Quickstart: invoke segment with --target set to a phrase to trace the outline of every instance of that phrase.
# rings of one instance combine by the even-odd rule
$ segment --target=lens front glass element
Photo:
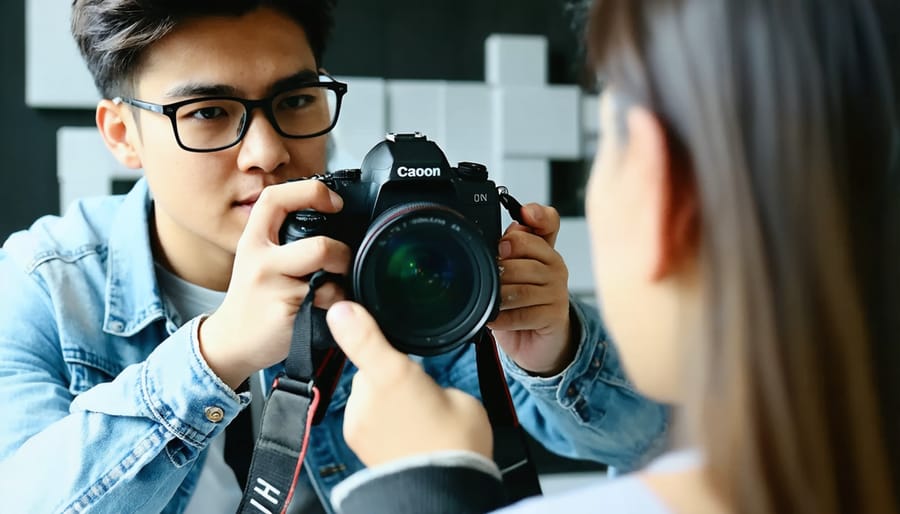
[[[445,326],[455,320],[466,308],[470,301],[472,282],[475,272],[471,259],[458,240],[449,237],[442,231],[422,225],[389,235],[384,240],[373,268],[376,286],[384,303],[390,304],[398,317],[402,317],[411,331],[418,332]]]
[[[421,355],[431,355],[444,352],[471,340],[495,312],[499,294],[499,281],[494,255],[488,248],[479,230],[458,212],[432,204],[414,204],[401,206],[385,213],[373,222],[362,243],[354,264],[353,279],[354,295],[374,316],[390,341],[401,350]]]

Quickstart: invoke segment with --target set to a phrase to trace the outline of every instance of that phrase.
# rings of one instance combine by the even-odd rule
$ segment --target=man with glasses
[[[323,236],[279,246],[277,233],[286,212],[302,209],[337,212],[343,200],[317,181],[288,181],[328,170],[333,153],[327,134],[335,126],[346,87],[321,71],[321,57],[332,19],[332,2],[319,0],[200,0],[182,3],[154,0],[77,0],[73,2],[72,31],[102,96],[96,111],[96,124],[111,153],[125,165],[145,173],[128,195],[80,201],[63,216],[42,218],[31,229],[12,235],[0,253],[0,490],[4,512],[217,513],[235,510],[253,440],[238,428],[251,396],[242,387],[262,370],[262,383],[269,384],[287,353],[297,308],[309,289],[304,277],[319,269],[345,274],[350,258],[349,247]],[[531,204],[522,213],[532,230],[514,226],[501,242],[503,306],[494,328],[522,424],[553,451],[629,466],[660,440],[666,423],[663,408],[635,395],[624,378],[595,312],[568,300],[565,264],[552,247],[560,221],[553,209]],[[348,368],[336,388],[325,419],[311,430],[311,441],[292,509],[308,513],[330,508],[326,498],[333,486],[363,466],[342,439],[343,413],[354,369]],[[477,374],[471,346],[421,362],[438,382],[478,394]],[[326,308],[344,295],[327,285],[317,292],[316,305]]]

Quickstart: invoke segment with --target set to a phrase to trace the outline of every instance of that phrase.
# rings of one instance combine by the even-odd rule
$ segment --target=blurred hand
[[[332,306],[327,313],[327,322],[337,343],[359,370],[353,380],[351,393],[346,408],[343,432],[348,445],[368,467],[408,456],[446,450],[470,450],[492,459],[492,433],[486,411],[477,399],[457,389],[443,389],[414,362],[390,345],[369,313],[360,305],[350,302],[341,302]]]
[[[548,376],[561,372],[574,358],[577,341],[570,341],[569,299],[567,286],[568,270],[561,256],[553,249],[560,226],[560,217],[554,208],[532,203],[523,206],[522,215],[527,226],[516,223],[511,224],[501,240],[499,249],[501,273],[501,311],[497,319],[489,324],[499,345],[520,367],[534,374]]]
[[[308,291],[308,283],[301,278],[321,269],[342,274],[347,273],[351,252],[345,244],[326,237],[314,237],[279,246],[278,232],[288,212],[304,209],[313,209],[331,214],[342,208],[342,199],[319,181],[310,180],[284,183],[265,188],[251,211],[247,224],[238,243],[230,285],[220,308],[202,323],[199,334],[201,352],[211,369],[228,385],[235,388],[253,373],[283,360],[287,357],[293,330],[294,318]],[[317,290],[315,305],[325,309],[344,295],[334,284],[328,284]]]

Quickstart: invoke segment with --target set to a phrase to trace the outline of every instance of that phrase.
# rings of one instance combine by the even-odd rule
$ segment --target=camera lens
[[[436,239],[433,233],[411,230],[391,238],[385,246],[382,259],[376,272],[376,289],[382,291],[384,299],[403,306],[413,328],[422,330],[451,321],[449,317],[465,308],[469,296],[460,277],[473,276],[474,271],[463,252],[463,248],[451,241]]]
[[[401,350],[421,355],[442,353],[468,341],[482,328],[496,311],[499,283],[494,257],[477,228],[456,211],[436,204],[419,203],[399,206],[383,214],[373,222],[358,252],[354,267],[353,280],[355,297],[371,311],[390,341]]]

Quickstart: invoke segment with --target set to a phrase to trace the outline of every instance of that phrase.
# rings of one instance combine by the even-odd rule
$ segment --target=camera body
[[[499,311],[499,278],[497,252],[501,231],[499,191],[482,164],[462,162],[451,168],[441,148],[420,133],[409,134],[389,134],[366,155],[359,169],[344,169],[309,178],[321,181],[343,198],[343,210],[334,214],[307,210],[290,213],[281,228],[282,244],[313,236],[326,236],[343,242],[351,248],[353,257],[348,296],[364,305],[373,315],[392,344],[402,351],[422,355],[443,353],[471,340]]]

